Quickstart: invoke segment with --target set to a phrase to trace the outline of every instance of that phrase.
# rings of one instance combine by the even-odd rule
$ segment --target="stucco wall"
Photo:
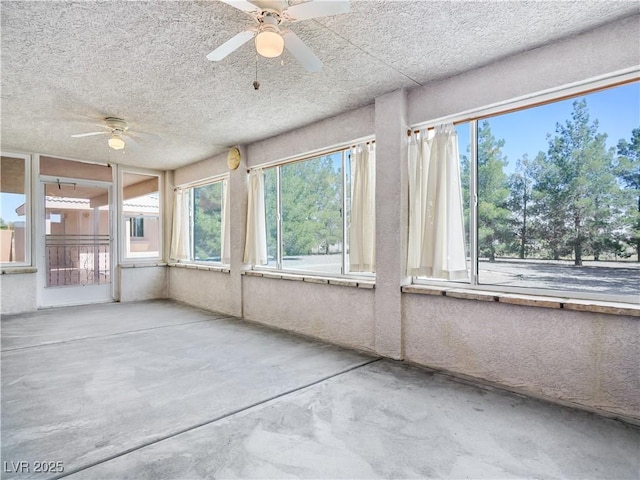
[[[375,106],[370,105],[332,117],[302,128],[252,144],[248,146],[248,166],[252,167],[306,153],[328,148],[358,139],[373,135],[375,128]]]
[[[178,186],[198,181],[227,173],[228,169],[226,163],[226,153],[225,153],[195,163],[181,168],[174,171],[173,180],[174,185]]]
[[[238,311],[235,302],[235,296],[231,294],[232,277],[229,273],[214,271],[207,271],[177,267],[169,267],[170,298],[198,307],[231,315],[235,315]]]
[[[166,266],[139,266],[128,268],[119,267],[120,277],[120,301],[124,302],[166,298],[168,297],[167,270]]]
[[[335,344],[367,351],[374,351],[374,290],[332,285],[256,277],[243,276],[243,314],[246,319],[311,336]]]
[[[493,104],[597,77],[640,65],[640,47],[629,39],[637,39],[640,28],[640,16],[635,16],[607,26],[520,54],[458,76],[411,90],[408,99],[410,125],[489,106]]]
[[[640,319],[631,317],[475,301],[427,295],[403,294],[403,339],[406,360],[430,367],[488,380],[534,395],[553,398],[640,419],[640,379],[638,375]]]
[[[13,274],[4,274],[0,275],[0,314],[8,314],[32,311],[37,309],[37,273],[25,273]]]

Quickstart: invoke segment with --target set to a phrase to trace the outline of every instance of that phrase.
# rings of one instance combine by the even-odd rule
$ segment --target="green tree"
[[[617,156],[615,168],[615,172],[623,187],[622,198],[625,205],[623,208],[624,212],[624,219],[622,229],[624,240],[635,248],[636,251],[637,261],[640,261],[640,128],[636,128],[632,130],[630,142],[625,139],[621,139],[618,143],[617,148]]]
[[[277,257],[277,168],[269,168],[264,170],[265,192],[265,211],[266,223],[267,245],[267,254],[274,259]]]
[[[320,252],[328,254],[330,246],[342,242],[342,176],[340,167],[334,167],[334,161],[331,155],[281,166],[282,237],[283,241],[283,255],[306,255]]]
[[[530,233],[532,199],[533,173],[533,164],[529,159],[526,153],[521,158],[516,161],[516,169],[509,177],[508,183],[510,192],[509,199],[507,204],[512,216],[512,223],[517,242],[516,248],[519,258],[524,259],[527,255],[529,246],[531,242]]]
[[[606,134],[598,133],[598,120],[590,122],[586,100],[574,101],[571,119],[556,124],[555,135],[548,135],[549,145],[547,155],[536,161],[536,201],[539,205],[540,220],[544,222],[545,240],[553,253],[553,258],[557,259],[569,249],[573,252],[575,265],[582,265],[584,255],[591,251],[597,258],[611,236],[614,226],[613,200],[616,195],[617,187],[612,171],[613,151],[606,149]]]
[[[470,226],[470,172],[469,154],[470,154],[471,145],[468,144],[466,154],[460,154],[460,175],[462,195],[462,201],[465,237],[466,253],[468,257],[470,253],[469,250],[470,246],[469,242]]]
[[[485,120],[478,127],[477,143],[478,147],[478,177],[477,181],[478,189],[478,246],[480,255],[488,256],[490,261],[495,261],[496,254],[504,252],[509,236],[509,229],[510,213],[507,207],[509,194],[508,179],[503,170],[508,164],[507,160],[502,153],[502,148],[506,142],[502,139],[498,140],[492,135],[489,122]]]
[[[557,261],[562,257],[571,253],[571,249],[566,244],[567,227],[566,218],[567,214],[566,205],[566,192],[561,188],[562,182],[560,168],[553,163],[545,153],[541,152],[535,159],[533,169],[533,175],[535,180],[533,194],[534,205],[532,210],[535,220],[533,227],[536,237],[546,248],[549,257]]]
[[[222,200],[222,182],[217,182],[212,184],[200,187],[194,189],[194,253],[196,259],[204,260],[209,259],[220,260],[221,254],[221,222]]]

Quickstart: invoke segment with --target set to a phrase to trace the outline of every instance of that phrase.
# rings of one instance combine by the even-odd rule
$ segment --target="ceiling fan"
[[[125,120],[114,117],[106,117],[104,120],[104,124],[94,124],[105,129],[106,130],[71,135],[72,138],[79,138],[98,135],[110,135],[108,142],[109,147],[115,150],[123,150],[127,145],[134,148],[138,146],[137,142],[132,137],[133,132],[129,130],[129,125]]]
[[[254,4],[247,0],[221,0],[221,1],[250,15],[257,24],[239,33],[207,55],[207,59],[214,61],[220,61],[251,39],[254,39],[257,53],[268,58],[280,57],[285,47],[298,62],[309,72],[319,71],[322,67],[322,62],[304,42],[292,31],[284,27],[283,24],[349,12],[349,0],[312,0],[290,6],[285,0],[254,0]]]

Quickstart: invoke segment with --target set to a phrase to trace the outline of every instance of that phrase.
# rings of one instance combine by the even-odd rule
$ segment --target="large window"
[[[29,238],[30,214],[29,193],[29,157],[24,155],[2,154],[0,161],[0,263],[4,265],[26,265],[30,263]]]
[[[126,233],[124,237],[125,241],[123,256],[125,260],[144,259],[156,259],[161,257],[160,192],[160,179],[158,175],[143,174],[124,171],[122,183],[122,209]]]
[[[469,236],[467,243],[468,259],[472,267],[471,284],[504,290],[529,291],[585,298],[640,302],[640,84],[636,82],[510,113],[483,118],[458,126],[465,225]],[[477,197],[477,207],[473,205],[474,192]],[[468,248],[475,243],[477,248]]]
[[[333,153],[265,169],[265,197],[268,267],[284,270],[337,275],[349,274],[348,250],[349,214],[351,202],[351,162],[349,149]]]

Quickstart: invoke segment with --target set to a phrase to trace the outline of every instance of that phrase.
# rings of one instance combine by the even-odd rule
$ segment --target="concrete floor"
[[[2,318],[2,478],[141,479],[200,478],[640,478],[640,428],[581,411],[560,407],[499,391],[484,389],[396,362],[371,357],[167,301],[75,307]],[[64,473],[33,472],[38,461],[63,462]],[[21,466],[30,472],[17,473]]]

